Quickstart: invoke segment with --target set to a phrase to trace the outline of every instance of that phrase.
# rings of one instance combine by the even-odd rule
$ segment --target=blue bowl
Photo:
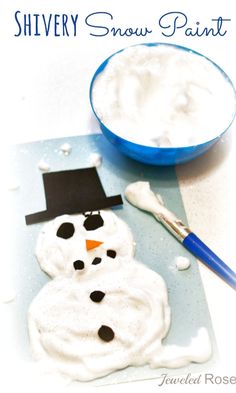
[[[235,111],[226,129],[225,129],[216,137],[203,143],[191,146],[177,147],[155,147],[138,144],[123,138],[116,134],[114,130],[110,130],[103,123],[96,112],[93,104],[92,93],[94,83],[99,74],[103,72],[110,59],[118,53],[122,52],[125,48],[113,54],[100,65],[93,76],[90,86],[90,103],[93,111],[99,123],[101,129],[106,138],[121,152],[135,160],[144,163],[152,165],[159,165],[163,166],[180,164],[191,160],[201,155],[210,149],[213,145],[217,143],[224,133],[229,129],[232,124],[236,114],[236,91],[232,82],[225,72],[215,63],[205,56],[189,48],[173,44],[157,43],[146,43],[138,45],[155,46],[162,45],[176,48],[193,53],[204,58],[209,61],[220,71],[223,76],[231,85],[235,96]]]

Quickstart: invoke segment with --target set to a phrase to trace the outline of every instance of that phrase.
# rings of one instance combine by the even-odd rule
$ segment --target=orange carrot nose
[[[87,251],[91,250],[96,248],[102,244],[104,243],[99,241],[93,240],[87,240],[86,238],[86,247]]]

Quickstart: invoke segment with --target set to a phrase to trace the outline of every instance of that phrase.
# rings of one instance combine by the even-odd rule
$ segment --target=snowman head
[[[106,266],[124,258],[128,260],[134,255],[134,243],[131,231],[125,222],[110,210],[102,210],[92,212],[74,215],[62,215],[57,217],[44,225],[39,235],[36,248],[36,256],[43,271],[53,278],[59,275],[71,276],[76,270],[78,274],[89,273],[104,265],[104,261]]]
[[[73,170],[43,173],[43,182],[46,200],[46,210],[26,216],[26,223],[31,224],[43,221],[49,221],[43,227],[39,235],[36,248],[36,256],[42,269],[53,278],[59,275],[71,276],[75,270],[88,271],[100,263],[103,257],[107,257],[108,261],[120,258],[133,256],[133,238],[128,226],[111,211],[106,209],[123,203],[120,195],[116,195],[107,197],[104,191],[95,167]]]

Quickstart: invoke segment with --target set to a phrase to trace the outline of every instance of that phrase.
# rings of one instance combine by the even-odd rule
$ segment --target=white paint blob
[[[72,147],[69,143],[65,142],[67,143],[63,143],[60,147],[60,151],[64,153],[65,157],[66,156],[70,154],[72,150]]]
[[[161,217],[165,217],[171,221],[176,221],[177,217],[165,207],[162,197],[158,194],[156,194],[151,190],[149,182],[138,181],[128,185],[125,190],[125,197],[131,204],[140,209],[152,213],[158,221]]]
[[[90,165],[97,167],[101,166],[102,162],[102,156],[98,153],[91,153],[89,157],[89,158]]]
[[[15,191],[19,189],[20,187],[20,186],[19,182],[15,179],[8,179],[7,186],[8,191]]]
[[[189,258],[182,256],[177,256],[175,259],[175,263],[176,267],[179,271],[186,270],[190,267],[191,264]]]
[[[0,303],[10,303],[14,301],[16,297],[16,293],[14,289],[13,285],[10,279],[9,279],[7,275],[3,275],[0,281]]]
[[[51,169],[49,164],[43,159],[41,159],[38,163],[38,169],[42,171],[43,172],[49,172],[50,170]]]

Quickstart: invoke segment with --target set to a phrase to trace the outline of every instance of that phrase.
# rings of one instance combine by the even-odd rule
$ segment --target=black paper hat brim
[[[65,214],[77,214],[86,212],[91,211],[90,205],[85,203],[83,204],[80,202],[79,206],[75,205],[65,206],[58,208],[43,211],[28,215],[25,217],[27,225],[33,224],[45,221],[50,220],[58,216]],[[121,195],[114,195],[116,196],[106,197],[105,199],[93,201],[93,206],[92,211],[97,211],[103,209],[110,208],[114,206],[120,205],[123,203]]]

